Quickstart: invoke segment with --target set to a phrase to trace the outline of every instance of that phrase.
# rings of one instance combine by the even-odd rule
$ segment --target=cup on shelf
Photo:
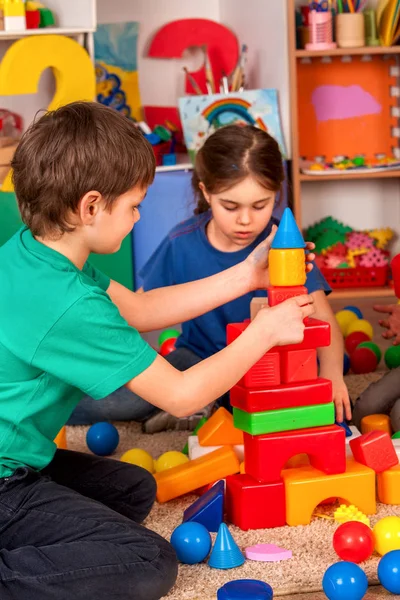
[[[342,48],[348,48],[363,47],[365,44],[365,22],[363,13],[341,13],[336,15],[336,37],[337,45]]]
[[[320,12],[312,9],[309,13],[309,41],[305,46],[307,50],[328,50],[336,48],[336,44],[333,40],[332,13],[330,11]]]

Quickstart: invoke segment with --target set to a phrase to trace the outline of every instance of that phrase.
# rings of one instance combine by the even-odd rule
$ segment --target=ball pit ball
[[[400,550],[396,550],[389,552],[382,557],[378,565],[378,578],[381,584],[385,589],[393,594],[400,594]]]
[[[155,471],[158,473],[166,470],[189,462],[189,458],[181,452],[177,451],[169,451],[162,454],[154,463]]]
[[[348,310],[354,312],[359,319],[363,319],[363,314],[361,310],[358,307],[351,305],[347,306],[345,306],[343,310]]]
[[[400,346],[390,346],[386,351],[384,356],[384,360],[386,365],[389,369],[393,369],[399,367],[400,365]]]
[[[358,320],[357,315],[353,311],[347,310],[342,310],[335,313],[335,317],[341,330],[342,334],[344,337],[348,334],[348,330],[350,326],[353,322]]]
[[[374,526],[373,530],[375,541],[375,550],[382,556],[394,550],[400,550],[400,517],[394,516],[390,516],[379,520]]]
[[[353,373],[358,374],[362,374],[374,372],[378,364],[377,358],[375,353],[369,348],[363,348],[357,347],[350,356],[350,362]]]
[[[173,532],[170,541],[176,552],[178,558],[182,563],[189,564],[194,564],[202,562],[209,554],[211,547],[211,537],[209,532],[202,524],[195,522],[185,522],[178,526]]]
[[[361,331],[365,333],[365,334],[369,336],[370,340],[373,338],[373,328],[370,322],[364,319],[357,319],[353,321],[352,321],[349,326],[347,330],[347,335],[349,335],[355,331]]]
[[[357,331],[352,333],[345,338],[345,347],[348,353],[351,354],[356,348],[359,344],[366,341],[370,341],[370,340],[369,336],[365,333],[360,331]]]
[[[350,368],[350,359],[348,355],[346,354],[344,354],[343,369],[343,375],[345,375],[349,372]]]
[[[368,582],[367,577],[363,570],[357,565],[351,562],[342,561],[334,564],[329,567],[323,577],[323,589],[328,600],[362,600],[368,589]]]
[[[167,340],[171,338],[175,338],[179,337],[180,333],[178,330],[174,329],[165,329],[160,335],[158,339],[158,346],[160,347]]]
[[[365,341],[360,343],[357,347],[358,348],[368,348],[374,352],[377,358],[378,363],[378,365],[382,357],[382,353],[378,345],[373,342],[369,341]]]
[[[165,357],[176,349],[175,347],[176,339],[178,338],[170,338],[166,340],[165,340],[160,347],[159,352],[161,356]]]
[[[145,469],[150,473],[154,473],[154,461],[152,456],[146,451],[142,449],[138,448],[134,448],[129,450],[123,454],[120,460],[127,463],[139,466]]]
[[[339,526],[335,532],[333,538],[333,547],[338,556],[344,561],[352,562],[357,564],[366,560],[371,556],[374,549],[374,537],[370,528],[362,522],[350,521]]]
[[[86,438],[86,442],[89,449],[93,453],[100,456],[107,456],[112,454],[116,449],[119,443],[119,433],[115,426],[107,422],[100,422],[91,426],[87,432]]]

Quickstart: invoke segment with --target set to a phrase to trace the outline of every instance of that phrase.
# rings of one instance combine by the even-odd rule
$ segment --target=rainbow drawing
[[[217,100],[203,110],[202,114],[208,121],[211,124],[222,115],[228,113],[232,113],[245,121],[251,125],[257,126],[263,130],[268,131],[266,126],[260,117],[255,118],[248,112],[252,105],[250,102],[240,97],[224,97],[224,98]]]

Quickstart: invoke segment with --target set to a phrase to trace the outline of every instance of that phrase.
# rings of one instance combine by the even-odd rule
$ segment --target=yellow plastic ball
[[[172,468],[183,464],[188,462],[189,460],[188,456],[178,451],[168,451],[160,456],[155,462],[155,471],[158,473]]]
[[[129,450],[123,454],[120,460],[124,462],[139,466],[145,469],[151,473],[154,473],[154,461],[152,456],[146,451],[142,449],[138,448],[134,448]]]
[[[364,319],[356,319],[356,320],[352,322],[349,326],[347,331],[347,335],[349,335],[354,332],[359,332],[360,331],[364,333],[369,336],[370,339],[374,338],[373,337],[374,331],[373,333],[373,328],[370,322]]]
[[[352,323],[358,319],[357,315],[352,311],[348,310],[341,310],[336,313],[335,316],[343,336],[346,337],[348,334],[348,329],[351,323]]]
[[[393,550],[400,550],[400,517],[394,516],[390,516],[384,518],[377,522],[373,529],[375,540],[375,550],[382,556]]]

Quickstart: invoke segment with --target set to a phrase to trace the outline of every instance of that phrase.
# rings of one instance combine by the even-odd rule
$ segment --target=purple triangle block
[[[183,522],[192,521],[200,523],[205,526],[209,532],[217,532],[223,520],[225,486],[224,481],[219,481],[209,490],[184,511]]]

